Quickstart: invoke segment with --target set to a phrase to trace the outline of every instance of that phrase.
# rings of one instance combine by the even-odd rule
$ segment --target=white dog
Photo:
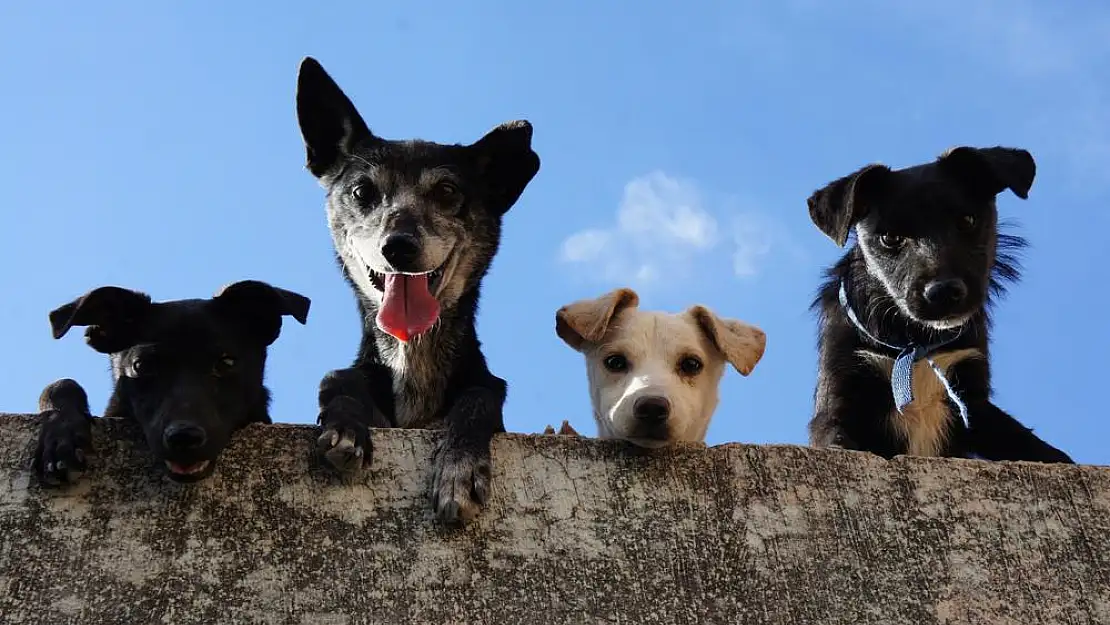
[[[750,374],[763,355],[767,341],[763,330],[740,321],[720,318],[703,306],[694,306],[679,314],[638,310],[638,294],[623,287],[596,299],[576,301],[556,311],[556,332],[561,339],[585,356],[591,399],[600,437],[626,440],[642,447],[657,448],[678,441],[703,442],[712,416],[719,402],[718,387],[727,361],[744,377]]]

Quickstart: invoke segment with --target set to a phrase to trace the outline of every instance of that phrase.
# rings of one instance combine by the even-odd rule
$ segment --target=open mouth
[[[368,276],[374,288],[380,292],[384,293],[386,289],[386,280],[387,276],[427,276],[427,288],[433,294],[437,293],[444,273],[445,264],[437,269],[428,272],[412,274],[403,273],[393,274],[382,273],[369,268],[367,268]]]
[[[165,464],[171,478],[180,481],[193,481],[203,478],[211,465],[211,461],[206,460],[190,464],[186,464],[178,463],[166,460]]]
[[[377,313],[376,321],[379,328],[403,343],[408,341],[429,331],[439,319],[440,305],[436,297],[440,290],[447,262],[436,269],[421,273],[383,273],[367,268],[369,278],[373,286],[383,294],[381,305]]]

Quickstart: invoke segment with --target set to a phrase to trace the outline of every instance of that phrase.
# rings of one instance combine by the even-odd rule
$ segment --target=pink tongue
[[[384,300],[377,316],[377,324],[383,330],[403,342],[430,329],[438,318],[440,310],[439,305],[428,289],[428,275],[386,274],[384,282]]]

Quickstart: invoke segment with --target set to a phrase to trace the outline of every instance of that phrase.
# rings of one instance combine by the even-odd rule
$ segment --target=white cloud
[[[668,279],[678,279],[688,274],[695,261],[722,252],[731,256],[731,265],[736,276],[746,278],[758,275],[763,260],[771,250],[771,240],[765,222],[753,214],[728,216],[726,229],[721,227],[717,217],[707,209],[701,191],[693,181],[678,178],[656,171],[627,183],[617,211],[615,224],[609,229],[590,228],[571,235],[562,244],[560,260],[579,267],[592,277],[641,287]],[[707,262],[722,267],[729,266],[729,260],[710,258]]]

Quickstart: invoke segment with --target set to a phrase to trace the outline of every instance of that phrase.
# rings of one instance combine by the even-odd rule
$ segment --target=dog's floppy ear
[[[1035,177],[1036,169],[1035,160],[1027,150],[1002,147],[978,148],[962,146],[950,149],[937,159],[939,166],[962,182],[967,188],[979,194],[992,197],[1008,188],[1021,199],[1026,199]]]
[[[352,102],[320,64],[313,57],[304,57],[299,68],[296,92],[296,107],[298,120],[306,151],[306,166],[313,175],[320,178],[332,171],[358,142],[374,137]]]
[[[576,350],[581,351],[586,345],[599,342],[604,337],[613,318],[623,310],[638,306],[639,301],[638,296],[633,290],[626,288],[619,288],[595,299],[580,300],[562,307],[556,313],[556,333],[563,341]]]
[[[763,356],[766,345],[766,335],[760,328],[734,319],[722,319],[703,306],[692,306],[687,312],[695,321],[704,334],[724,355],[727,361],[743,376],[749,375]]]
[[[508,211],[515,203],[538,171],[540,166],[540,159],[531,146],[533,131],[532,125],[527,120],[516,120],[501,124],[489,132],[470,147],[477,151],[479,166],[486,181],[488,193],[487,206],[500,216]]]
[[[813,193],[807,200],[810,216],[815,225],[839,246],[843,247],[853,226],[865,217],[868,208],[867,203],[881,192],[887,175],[891,173],[889,168],[880,164],[873,164],[832,182],[823,188]]]
[[[310,299],[300,294],[273,286],[261,281],[246,280],[231,284],[221,289],[213,299],[214,304],[220,312],[238,322],[245,333],[265,346],[272,344],[280,334],[283,316],[292,316],[302,324],[306,323],[310,305]]]
[[[87,344],[98,352],[111,354],[123,351],[133,346],[141,340],[144,325],[152,305],[150,295],[114,286],[104,286],[96,289],[50,312],[49,317],[54,339],[60,339],[74,326],[88,326],[85,333]]]

